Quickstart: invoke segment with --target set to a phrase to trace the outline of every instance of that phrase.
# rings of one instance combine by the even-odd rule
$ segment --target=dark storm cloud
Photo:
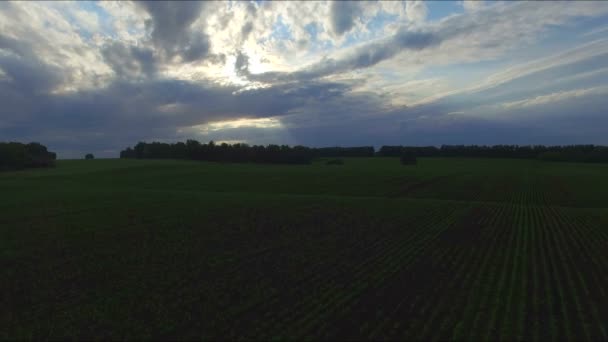
[[[190,62],[199,60],[208,57],[209,52],[210,48],[210,44],[208,36],[204,34],[193,34],[188,41],[182,46],[180,48],[177,53],[181,56],[183,62]]]
[[[11,51],[16,54],[23,57],[27,58],[32,57],[33,52],[30,46],[18,40],[0,33],[0,49],[5,49]]]
[[[191,82],[162,80],[143,83],[117,82],[102,90],[97,90],[62,96],[51,96],[52,105],[46,115],[54,115],[58,125],[62,127],[89,123],[89,128],[105,125],[125,125],[146,131],[146,125],[171,128],[198,125],[209,122],[244,117],[262,117],[283,115],[293,108],[313,99],[321,100],[338,95],[346,89],[341,85],[317,83],[288,88],[267,88],[234,93],[238,88],[196,84]],[[70,118],[79,120],[68,122]]]
[[[348,86],[339,83],[319,82],[303,82],[286,87],[273,87],[243,91],[233,86],[220,86],[212,83],[179,81],[152,78],[141,81],[118,78],[105,87],[66,93],[50,93],[61,82],[53,68],[37,59],[3,56],[0,60],[0,66],[9,77],[0,80],[0,95],[3,105],[0,109],[0,135],[5,140],[27,140],[42,141],[65,157],[77,150],[95,152],[100,155],[113,156],[102,151],[117,151],[140,140],[169,140],[182,139],[177,130],[211,122],[241,118],[260,118],[281,116],[312,103],[332,102],[343,97],[349,90]],[[132,72],[128,68],[138,71],[141,66],[122,66],[124,73]],[[133,52],[122,46],[113,46],[120,52]]]
[[[436,33],[420,31],[407,31],[403,30],[387,41],[378,42],[361,47],[345,58],[339,61],[332,61],[325,66],[319,66],[317,73],[324,73],[329,72],[332,68],[340,72],[350,70],[370,67],[384,60],[391,58],[404,49],[415,50],[420,50],[435,46],[442,42],[445,38]]]
[[[441,33],[429,31],[410,31],[404,29],[388,39],[376,41],[359,46],[343,57],[335,59],[333,58],[325,58],[318,62],[304,69],[289,73],[283,72],[270,72],[253,75],[247,73],[248,78],[252,80],[271,83],[274,82],[284,82],[306,80],[310,80],[326,76],[347,72],[353,70],[370,67],[375,65],[382,61],[392,58],[403,50],[421,50],[436,46],[446,39]]]
[[[246,7],[247,15],[251,17],[251,18],[255,18],[257,15],[257,5],[253,2],[248,2]]]
[[[346,33],[351,30],[354,26],[356,18],[360,15],[361,9],[360,3],[357,1],[332,1],[330,9],[330,19],[332,31],[338,36],[340,36]]]
[[[250,33],[253,31],[254,25],[252,21],[253,20],[257,17],[258,12],[257,7],[253,2],[249,2],[246,7],[246,15],[247,19],[246,23],[242,26],[241,32],[242,40],[246,40]]]
[[[54,86],[64,81],[65,77],[60,70],[56,67],[48,65],[42,62],[39,57],[28,44],[6,36],[0,33],[0,48],[10,52],[13,54],[0,54],[0,67],[12,81],[4,86],[28,95],[33,95],[40,92],[48,91]]]
[[[237,75],[242,76],[246,76],[246,77],[250,76],[249,69],[249,59],[247,55],[241,51],[237,51],[236,56],[235,63],[234,67],[237,74]]]
[[[290,126],[289,134],[291,138],[299,143],[312,146],[350,146],[373,145],[377,147],[384,145],[410,145],[417,146],[449,144],[475,144],[479,145],[512,144],[526,145],[541,144],[550,145],[573,144],[607,144],[604,127],[608,126],[608,118],[603,111],[608,101],[597,98],[590,107],[581,107],[581,103],[561,109],[557,105],[543,117],[534,119],[531,114],[535,110],[524,110],[517,113],[508,113],[531,118],[527,120],[496,120],[492,118],[474,117],[463,115],[445,115],[451,109],[447,106],[426,106],[426,108],[409,108],[389,111],[338,122],[315,122],[309,125],[299,124]],[[571,115],[573,107],[578,107],[577,116]]]
[[[162,68],[171,63],[186,63],[200,61],[207,61],[213,63],[225,63],[225,55],[211,53],[211,46],[208,35],[204,32],[199,30],[194,30],[190,27],[196,20],[205,14],[203,10],[208,6],[206,2],[196,1],[137,1],[138,6],[149,14],[152,18],[145,24],[150,31],[150,38],[137,45],[129,45],[123,42],[115,41],[105,44],[101,49],[101,53],[105,61],[115,72],[118,77],[131,79],[155,76]]]
[[[246,40],[253,29],[253,23],[249,21],[242,26],[241,31],[242,40]]]
[[[192,24],[199,16],[205,3],[197,1],[184,1],[180,2],[166,1],[140,1],[136,3],[144,8],[151,15],[153,28],[152,36],[155,41],[163,45],[170,45],[183,39],[188,32],[189,28]]]
[[[210,54],[210,44],[208,35],[204,32],[192,30],[191,25],[203,14],[203,10],[207,3],[203,1],[141,1],[136,3],[147,11],[151,15],[151,20],[147,24],[152,30],[151,34],[152,44],[158,49],[169,59],[179,56],[182,62],[189,62],[204,59]]]
[[[133,46],[129,46],[116,41],[108,44],[102,47],[101,52],[105,62],[112,68],[119,77],[131,78],[136,78],[142,75],[149,76],[154,75],[157,71],[157,60],[152,49],[143,47]]]

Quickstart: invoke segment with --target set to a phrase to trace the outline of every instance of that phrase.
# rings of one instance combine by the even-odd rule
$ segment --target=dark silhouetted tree
[[[56,154],[47,150],[46,146],[40,144],[35,142],[25,144],[14,142],[7,143],[0,143],[0,170],[16,170],[26,168],[49,167],[55,166]]]

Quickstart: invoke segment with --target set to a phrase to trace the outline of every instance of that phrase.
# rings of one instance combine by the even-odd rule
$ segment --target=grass
[[[306,166],[234,164],[163,160],[59,160],[55,169],[0,172],[0,339],[195,339],[347,338],[400,339],[540,339],[547,338],[606,339],[608,277],[605,246],[608,241],[608,165],[540,162],[532,160],[421,158],[416,166],[402,166],[396,158],[345,158],[341,167],[327,166],[322,160]]]

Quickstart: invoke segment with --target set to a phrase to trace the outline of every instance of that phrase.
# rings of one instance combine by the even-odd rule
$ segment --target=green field
[[[55,169],[0,173],[0,339],[219,339],[523,339],[608,339],[608,165],[542,162],[533,160],[420,158],[416,166],[400,166],[398,159],[384,158],[345,159],[344,166],[327,166],[320,160],[311,165],[265,165],[149,160],[90,160],[58,161]]]

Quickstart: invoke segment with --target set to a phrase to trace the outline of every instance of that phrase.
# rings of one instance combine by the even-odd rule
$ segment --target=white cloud
[[[100,27],[99,17],[98,17],[97,13],[88,11],[80,10],[74,10],[73,14],[77,21],[80,26],[84,28],[90,32],[95,32],[99,31]]]
[[[591,95],[599,95],[608,93],[608,86],[598,86],[600,87],[595,87],[583,89],[579,89],[557,92],[549,94],[537,96],[521,100],[502,103],[499,106],[505,109],[523,108],[528,107],[555,103],[575,98],[579,98]]]
[[[62,71],[63,84],[58,84],[54,91],[69,91],[100,86],[110,74],[110,70],[103,62],[101,56],[94,43],[83,38],[79,32],[77,25],[73,25],[67,18],[66,13],[76,9],[77,3],[66,3],[59,7],[54,3],[17,2],[4,4],[5,8],[0,13],[0,35],[15,39],[20,48],[19,54],[24,58],[37,58],[43,63]]]
[[[483,0],[464,0],[463,2],[462,0],[462,5],[465,11],[470,12],[475,12],[481,10],[485,5],[485,1]]]
[[[497,87],[514,80],[540,72],[551,69],[565,68],[569,65],[587,60],[601,55],[608,54],[608,39],[599,39],[594,41],[581,44],[555,55],[547,57],[543,57],[523,63],[513,65],[501,71],[491,74],[484,79],[470,86],[461,87],[443,92],[438,93],[420,100],[410,105],[420,105],[430,103],[446,97],[455,95],[480,92]],[[555,85],[559,83],[565,83],[586,78],[605,71],[600,69],[595,71],[591,71],[544,82],[540,81],[537,89],[550,85]]]
[[[479,91],[491,87],[534,73],[557,67],[582,61],[590,58],[608,53],[608,39],[604,38],[583,44],[553,56],[541,58],[524,64],[516,65],[505,70],[488,77],[484,83],[478,86],[475,90]]]
[[[564,77],[558,78],[546,83],[546,85],[565,84],[586,79],[588,78],[595,77],[603,75],[608,74],[608,67],[600,68],[585,72],[582,72]]]
[[[595,35],[602,33],[608,32],[608,26],[604,26],[602,27],[596,28],[586,32],[583,34],[581,35],[584,37],[588,36]]]
[[[401,1],[391,1],[382,0],[378,2],[382,11],[386,12],[384,13],[400,16],[405,16],[406,14],[406,5]]]
[[[138,8],[133,2],[125,1],[100,1],[97,5],[107,13],[114,33],[119,40],[131,43],[135,43],[143,39],[146,33],[145,30],[145,24],[146,20],[150,19],[149,15],[144,11]]]
[[[424,22],[427,16],[427,11],[428,13],[427,7],[424,1],[412,0],[408,0],[406,3],[406,8],[405,10],[408,20],[414,23],[419,24]]]

